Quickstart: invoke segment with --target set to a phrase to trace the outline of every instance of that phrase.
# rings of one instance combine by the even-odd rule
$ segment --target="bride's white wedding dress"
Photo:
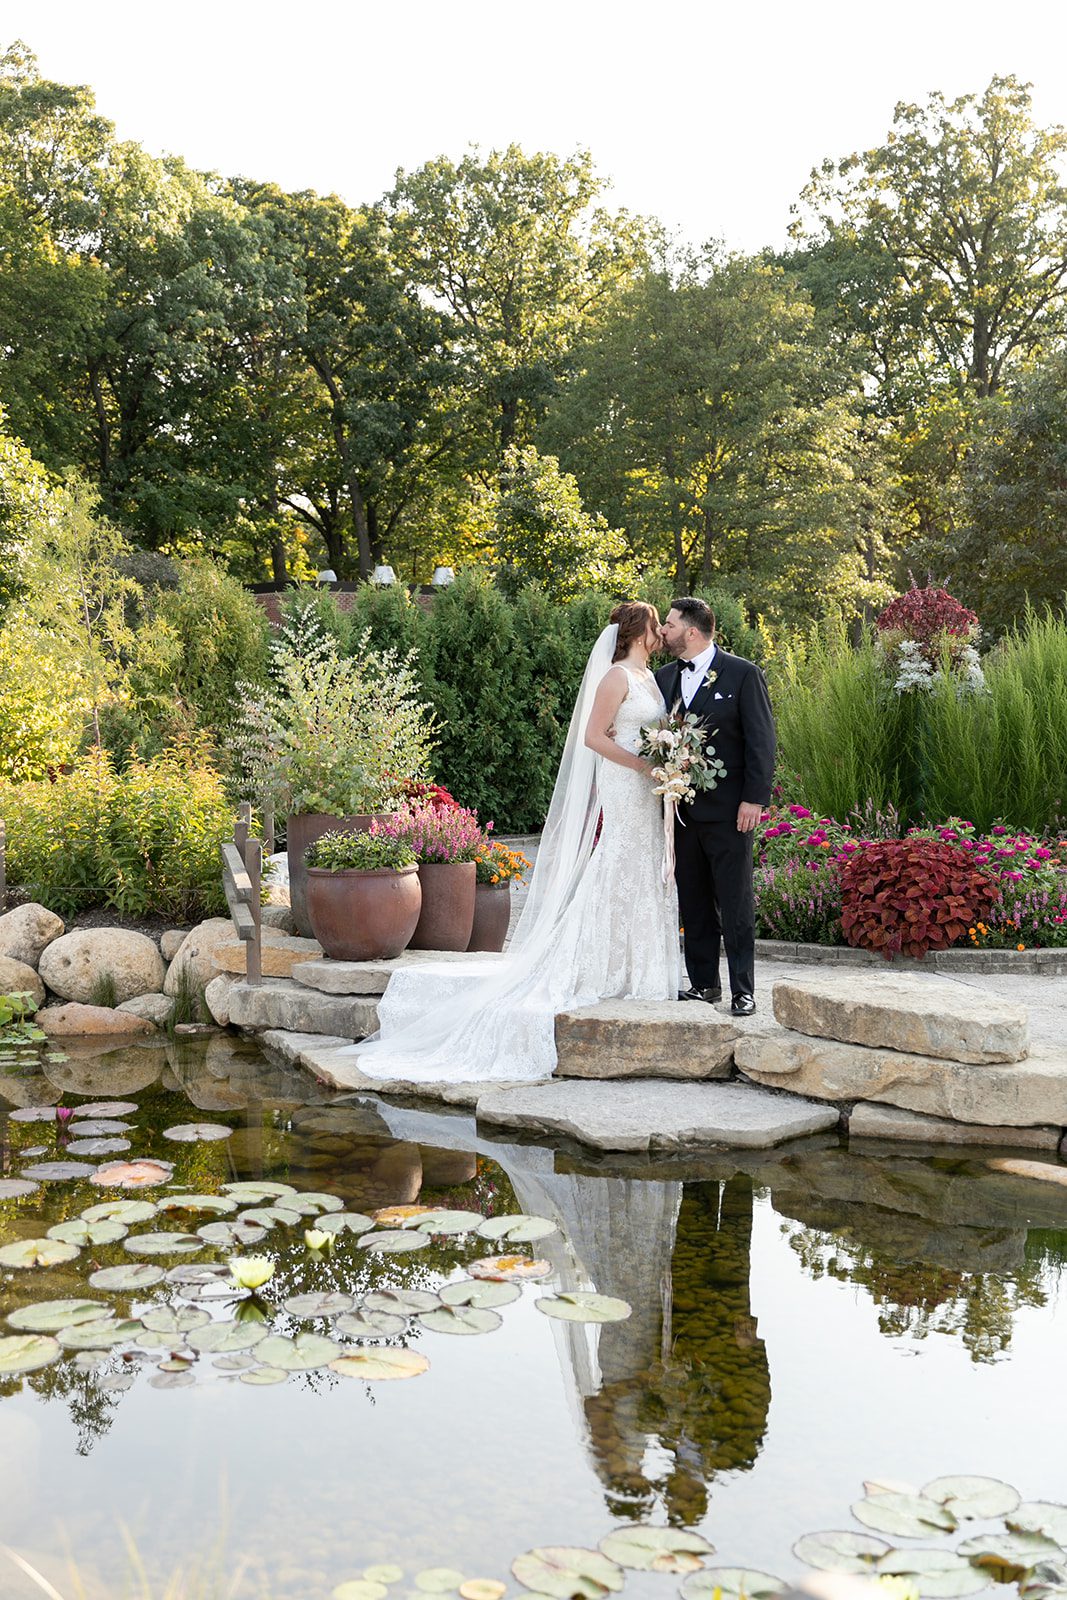
[[[539,1080],[550,1075],[555,1067],[554,1018],[558,1012],[610,998],[662,1000],[676,997],[680,974],[678,910],[673,878],[663,881],[664,838],[661,804],[646,774],[596,756],[584,748],[584,731],[595,690],[610,665],[615,633],[611,627],[596,642],[578,699],[526,907],[508,954],[489,961],[411,965],[395,972],[379,1006],[379,1035],[350,1048],[360,1069],[372,1078],[428,1082]],[[614,720],[616,743],[636,753],[641,729],[664,715],[664,700],[651,674],[626,671],[630,686]],[[599,840],[595,823],[603,816]]]

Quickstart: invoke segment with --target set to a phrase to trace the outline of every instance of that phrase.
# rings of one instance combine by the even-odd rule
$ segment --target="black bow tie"
[[[682,662],[682,670],[695,670],[696,664],[694,660],[686,660]]]

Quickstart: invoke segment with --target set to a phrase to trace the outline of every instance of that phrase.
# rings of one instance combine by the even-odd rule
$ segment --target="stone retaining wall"
[[[844,946],[832,946],[761,939],[756,941],[756,956],[765,960],[799,963],[873,967],[886,972],[938,972],[982,974],[1014,973],[1024,975],[1053,976],[1067,975],[1067,949],[1043,949],[1022,951],[954,949],[932,953],[922,958],[898,956],[888,961],[878,953]]]

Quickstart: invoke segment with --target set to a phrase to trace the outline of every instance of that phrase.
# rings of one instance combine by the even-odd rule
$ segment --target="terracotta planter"
[[[467,950],[473,926],[476,884],[476,868],[473,862],[420,864],[419,873],[422,889],[422,911],[411,942],[411,948],[462,951]]]
[[[311,867],[307,872],[306,901],[310,930],[330,959],[357,961],[396,958],[407,946],[419,920],[422,901],[418,867],[413,866],[397,870],[331,870]]]
[[[476,886],[475,910],[471,937],[467,947],[468,951],[484,951],[499,952],[503,950],[509,927],[511,911],[511,894],[509,882],[497,885],[481,884]]]
[[[336,816],[325,814],[298,813],[289,815],[287,823],[287,846],[291,908],[298,935],[311,938],[312,930],[308,915],[306,898],[307,870],[304,859],[304,851],[327,832],[355,833],[369,830],[371,823],[386,814]]]

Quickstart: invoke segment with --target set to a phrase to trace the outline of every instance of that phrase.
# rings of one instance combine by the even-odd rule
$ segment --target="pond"
[[[105,1349],[80,1350],[77,1327],[49,1365],[0,1378],[0,1539],[67,1596],[126,1595],[133,1547],[160,1594],[174,1573],[201,1574],[188,1593],[314,1600],[384,1564],[390,1597],[412,1596],[458,1584],[458,1577],[500,1579],[521,1596],[510,1565],[518,1553],[544,1545],[592,1546],[625,1522],[668,1523],[702,1533],[717,1550],[712,1563],[801,1577],[794,1541],[815,1530],[856,1528],[849,1512],[871,1478],[919,1486],[944,1473],[987,1474],[1014,1484],[1026,1500],[1059,1500],[1067,1490],[1062,1395],[1066,1331],[1067,1187],[997,1167],[997,1151],[955,1155],[902,1147],[848,1148],[829,1135],[771,1153],[650,1162],[487,1140],[468,1117],[330,1094],[311,1079],[266,1064],[254,1047],[225,1038],[7,1061],[0,1079],[0,1177],[39,1181],[31,1194],[0,1200],[0,1246],[35,1237],[101,1203],[135,1199],[163,1206],[149,1216],[119,1212],[125,1238],[95,1237],[55,1266],[1,1269],[0,1316],[48,1300],[85,1298],[138,1323]],[[362,1247],[359,1214],[418,1204],[494,1217],[516,1212],[546,1219],[554,1230],[528,1242],[428,1231],[425,1247],[384,1254]],[[501,1295],[486,1334],[452,1337],[417,1312],[479,1258],[502,1253],[545,1260],[545,1274]],[[536,1302],[589,1288],[629,1305],[626,1320],[589,1324],[546,1315]],[[385,1381],[374,1364],[319,1365],[343,1352],[311,1344],[308,1371],[285,1371],[301,1333],[408,1365],[407,1381]],[[173,1165],[136,1192],[93,1184],[98,1168],[142,1156]],[[276,1270],[257,1295],[232,1298],[225,1265],[233,1254],[269,1256]],[[344,1322],[344,1307],[381,1291],[422,1291],[426,1301],[371,1301],[394,1318],[376,1327]],[[284,1205],[291,1189],[304,1196],[302,1215],[267,1216],[236,1246],[220,1236],[228,1219]],[[262,1330],[288,1337],[277,1382],[253,1381]],[[324,1204],[355,1220],[320,1250],[304,1241]],[[187,1254],[131,1252],[136,1236],[163,1231],[192,1235]],[[0,1553],[0,1595],[22,1600],[43,1591]],[[678,1577],[627,1572],[627,1594],[674,1596]],[[139,1264],[150,1283],[126,1290],[90,1284],[90,1275]],[[70,1125],[19,1113],[59,1103],[76,1111]],[[279,1194],[223,1187],[257,1180],[289,1186]],[[207,1123],[204,1138],[174,1139],[167,1130]],[[81,1163],[80,1175],[49,1177],[53,1161]],[[295,1296],[347,1295],[322,1309]],[[373,1583],[351,1590],[352,1600],[377,1600]]]

